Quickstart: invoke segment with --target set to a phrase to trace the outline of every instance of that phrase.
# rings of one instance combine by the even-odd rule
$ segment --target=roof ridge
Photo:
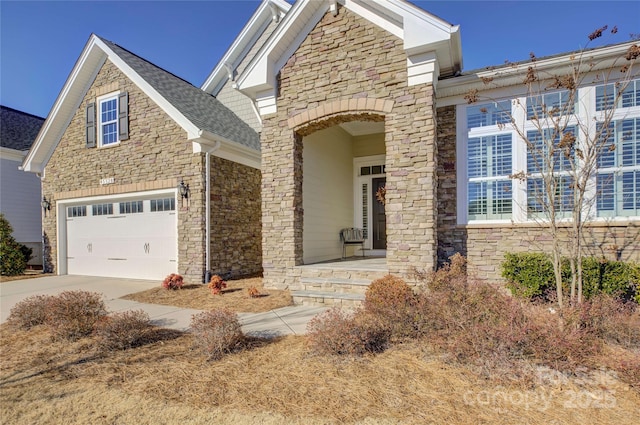
[[[115,42],[106,39],[96,34],[93,34],[102,41],[109,44],[116,46],[121,49],[134,56],[140,60],[145,62],[156,68],[193,87],[202,90],[190,82],[168,70],[148,60],[137,54],[122,46]]]
[[[34,118],[40,119],[44,121],[46,118],[27,112],[16,109],[8,106],[2,105],[0,105],[0,108],[10,110],[17,113],[30,116]]]

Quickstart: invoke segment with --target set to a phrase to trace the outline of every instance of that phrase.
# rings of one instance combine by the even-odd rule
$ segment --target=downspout
[[[211,260],[211,195],[210,168],[211,170],[210,161],[210,154],[220,148],[220,141],[216,141],[215,145],[205,151],[205,165],[206,169],[205,174],[205,228],[206,226],[205,235],[205,269],[203,275],[203,283],[208,283],[211,278],[211,272],[210,268]]]

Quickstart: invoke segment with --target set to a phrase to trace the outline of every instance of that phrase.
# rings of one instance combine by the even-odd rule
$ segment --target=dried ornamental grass
[[[150,319],[148,314],[142,310],[136,310],[117,313],[104,317],[96,324],[94,333],[96,338],[97,345],[104,350],[122,350],[132,348],[143,344],[144,343],[151,328]]]
[[[352,314],[345,312],[338,308],[334,308],[312,319],[307,326],[307,336],[310,349],[315,353],[323,355],[342,355],[359,356],[369,353],[376,353],[384,351],[387,347],[390,335],[390,331],[387,326],[384,326],[379,318],[360,309]]]
[[[77,290],[79,291],[67,291],[63,292],[57,296],[52,297],[48,305],[47,323],[51,329],[54,339],[62,339],[75,340],[90,335],[93,331],[95,324],[108,313],[107,312],[101,294]]]
[[[23,300],[11,308],[7,321],[10,326],[19,329],[27,330],[31,328],[46,323],[48,306],[53,297],[48,295],[34,295]]]
[[[182,276],[178,274],[172,273],[167,276],[162,283],[162,286],[166,289],[170,290],[174,290],[181,289],[184,284],[184,281]]]
[[[208,285],[208,287],[213,295],[222,295],[222,289],[226,288],[227,287],[227,283],[218,275],[213,275]]]
[[[227,309],[218,309],[200,313],[192,316],[190,327],[191,332],[194,338],[194,346],[204,352],[209,358],[214,360],[222,358],[226,354],[231,352],[239,348],[244,340],[244,336],[241,329],[237,314]]]

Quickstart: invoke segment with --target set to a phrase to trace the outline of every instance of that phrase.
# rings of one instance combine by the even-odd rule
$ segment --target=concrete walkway
[[[125,295],[150,289],[161,285],[156,281],[98,277],[80,276],[50,276],[0,283],[0,323],[4,323],[9,315],[11,307],[30,296],[40,294],[53,295],[72,290],[81,290],[102,293],[108,311],[115,312],[141,309],[148,313],[153,324],[172,329],[184,331],[188,329],[192,315],[199,313],[201,310],[153,304],[142,303],[120,299]],[[260,313],[238,313],[244,334],[260,337],[273,337],[294,334],[298,335],[306,333],[306,324],[318,314],[327,309],[323,307],[291,306]]]

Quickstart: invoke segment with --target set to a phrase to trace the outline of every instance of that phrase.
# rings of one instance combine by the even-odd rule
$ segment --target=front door
[[[372,249],[386,249],[386,226],[385,205],[377,199],[376,195],[379,189],[385,187],[386,183],[386,178],[382,177],[380,178],[372,178],[372,201],[373,199],[372,218],[373,223],[372,234],[373,238],[372,243]]]

